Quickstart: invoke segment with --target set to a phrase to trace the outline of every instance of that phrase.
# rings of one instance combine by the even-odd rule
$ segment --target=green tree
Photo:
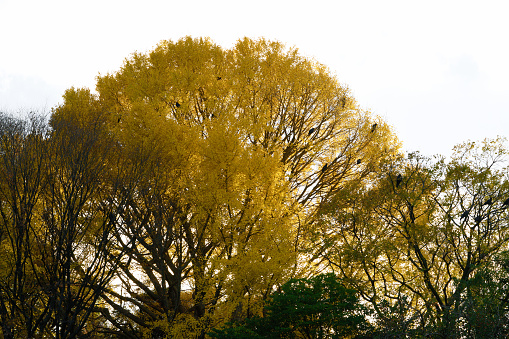
[[[334,274],[322,274],[308,279],[293,279],[281,286],[281,290],[274,293],[265,308],[263,317],[254,317],[246,320],[244,325],[228,327],[223,329],[214,331],[210,335],[217,338],[305,338],[311,339],[324,338],[343,338],[361,334],[369,328],[365,316],[369,313],[360,303],[356,291],[346,288]]]

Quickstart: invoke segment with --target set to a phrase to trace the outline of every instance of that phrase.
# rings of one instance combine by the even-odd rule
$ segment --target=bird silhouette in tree
[[[399,186],[402,182],[403,178],[401,174],[398,174],[396,178],[396,187],[400,187]]]

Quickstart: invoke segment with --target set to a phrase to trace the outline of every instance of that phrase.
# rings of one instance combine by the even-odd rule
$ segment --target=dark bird
[[[346,97],[342,97],[340,101],[342,109],[343,107],[343,110],[346,106]]]
[[[219,76],[217,76],[217,80],[221,80],[222,78]]]
[[[361,163],[361,159],[357,159],[356,163],[359,164]]]
[[[120,123],[121,119],[121,117],[119,117],[117,122]]]
[[[492,205],[493,202],[491,196],[483,205],[483,206],[486,205]]]
[[[177,109],[178,108],[182,105],[177,101],[175,105],[176,105]]]
[[[480,223],[482,221],[482,217],[480,216],[476,216],[474,219],[476,223]]]
[[[460,218],[460,219],[467,218],[468,214],[469,214],[469,210],[464,211],[461,215]]]
[[[315,131],[315,128],[311,128],[308,133],[308,137],[309,136]]]
[[[502,205],[506,207],[508,207],[509,205],[509,198],[507,198],[503,203]]]
[[[372,125],[371,132],[372,133],[376,130],[377,126],[377,123],[376,123]]]
[[[396,187],[398,187],[401,183],[403,179],[402,175],[400,174],[398,174],[396,178]]]
[[[327,169],[328,165],[327,164],[327,162],[322,168],[321,172],[324,173]]]

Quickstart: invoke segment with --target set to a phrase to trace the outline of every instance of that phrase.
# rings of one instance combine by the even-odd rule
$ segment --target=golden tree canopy
[[[97,77],[97,96],[84,89],[66,91],[64,104],[53,111],[52,121],[67,117],[87,121],[91,115],[103,123],[117,144],[122,160],[118,171],[133,173],[139,180],[127,199],[131,205],[123,209],[122,220],[130,220],[118,228],[118,242],[134,237],[139,242],[122,273],[124,281],[135,278],[130,275],[131,265],[144,272],[150,281],[148,285],[137,282],[138,286],[155,300],[175,299],[183,283],[193,288],[193,310],[195,318],[204,319],[214,312],[225,320],[234,312],[252,312],[274,287],[302,270],[298,256],[305,248],[306,230],[317,208],[335,192],[345,189],[352,184],[368,184],[381,164],[397,152],[399,144],[386,123],[359,108],[346,87],[340,84],[325,66],[301,56],[295,48],[286,48],[282,43],[264,40],[240,39],[232,49],[223,49],[208,39],[186,37],[175,42],[163,41],[151,52],[134,54],[126,59],[120,71]],[[165,310],[166,321],[172,322],[176,314]],[[170,299],[165,285],[176,288]],[[213,317],[197,326],[210,326]],[[139,318],[140,327],[149,323]],[[158,235],[162,228],[168,236]],[[160,258],[163,250],[170,255]],[[162,309],[176,301],[169,300]],[[162,277],[167,280],[160,287]]]

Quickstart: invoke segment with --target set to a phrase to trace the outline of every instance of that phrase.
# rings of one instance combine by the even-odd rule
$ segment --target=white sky
[[[118,70],[125,58],[135,51],[147,52],[163,39],[175,40],[187,35],[195,37],[206,36],[225,48],[229,48],[241,37],[266,37],[299,48],[300,52],[328,66],[341,82],[349,86],[360,106],[382,117],[392,125],[407,151],[418,150],[427,155],[438,153],[448,155],[453,145],[466,141],[509,135],[509,1],[438,1],[346,0],[335,1],[307,0],[207,1],[201,0],[181,1],[53,0],[0,0],[0,109],[15,113],[21,109],[48,110],[60,101],[64,90],[72,86],[95,88],[96,75]]]

